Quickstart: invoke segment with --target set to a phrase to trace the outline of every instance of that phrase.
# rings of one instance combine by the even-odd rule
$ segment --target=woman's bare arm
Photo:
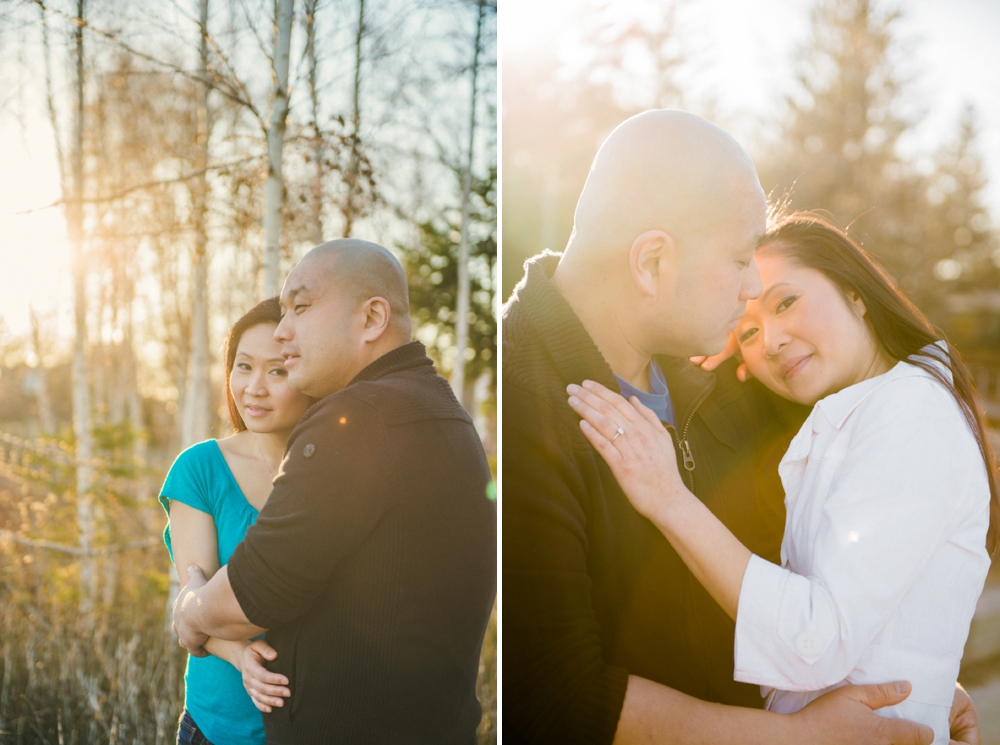
[[[212,516],[183,503],[171,500],[170,505],[171,540],[174,559],[181,587],[186,586],[190,580],[188,569],[192,565],[200,567],[207,580],[219,570],[217,530]],[[245,687],[259,709],[270,712],[270,706],[283,706],[281,696],[289,696],[287,677],[268,671],[261,662],[261,658],[274,659],[274,652],[263,640],[251,648],[250,640],[225,640],[210,636],[203,646],[204,651],[229,663],[241,672]]]
[[[570,406],[582,417],[580,430],[605,460],[636,510],[653,522],[669,541],[695,576],[727,614],[735,621],[742,582],[752,553],[687,488],[678,472],[674,445],[671,436],[652,412],[644,407],[637,408],[621,396],[595,383],[588,381],[581,386],[568,386]]]

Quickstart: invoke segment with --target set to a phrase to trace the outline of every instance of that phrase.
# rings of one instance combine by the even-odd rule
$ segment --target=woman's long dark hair
[[[234,365],[240,339],[247,330],[256,326],[266,324],[279,324],[281,320],[281,307],[278,297],[272,297],[260,302],[241,317],[231,326],[225,338],[223,346],[223,357],[225,362],[224,395],[227,404],[230,421],[234,434],[247,429],[234,400],[230,385],[230,378]]]
[[[865,304],[867,324],[884,353],[895,360],[906,361],[922,368],[947,388],[957,401],[977,441],[986,467],[990,492],[990,518],[987,536],[987,547],[991,555],[996,555],[1000,539],[1000,515],[995,454],[987,435],[985,418],[968,368],[957,351],[948,343],[946,356],[943,349],[932,347],[940,356],[924,349],[945,338],[902,293],[885,273],[852,238],[818,214],[800,211],[785,215],[772,213],[766,234],[759,247],[790,259],[801,266],[822,272],[846,297],[855,292]],[[951,380],[942,369],[942,362],[950,368]]]

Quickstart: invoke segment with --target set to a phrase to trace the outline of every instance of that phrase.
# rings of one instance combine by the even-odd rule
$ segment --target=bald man
[[[727,133],[700,117],[677,111],[650,111],[627,120],[608,137],[596,157],[577,206],[573,232],[563,254],[546,253],[531,259],[503,314],[503,673],[505,742],[532,743],[823,743],[931,743],[931,729],[911,722],[879,718],[872,710],[906,698],[895,686],[840,689],[790,717],[764,712],[758,687],[733,682],[734,625],[697,582],[656,528],[632,509],[606,465],[581,434],[578,418],[567,405],[566,385],[590,379],[643,400],[671,430],[689,486],[754,553],[777,561],[784,515],[775,459],[760,466],[762,453],[781,454],[786,433],[768,399],[740,385],[729,367],[714,375],[692,366],[686,358],[720,352],[748,300],[761,293],[753,252],[765,229],[765,198],[750,158]]]
[[[173,619],[182,645],[196,655],[207,637],[244,640],[264,631],[277,654],[269,669],[288,680],[289,699],[278,684],[258,693],[273,705],[264,718],[268,744],[331,743],[475,743],[481,711],[476,695],[479,654],[496,591],[496,511],[486,492],[491,476],[483,448],[470,419],[417,341],[411,343],[406,278],[398,262],[386,248],[360,240],[337,240],[313,248],[287,278],[280,296],[284,315],[274,335],[281,344],[290,386],[316,399],[292,433],[269,500],[228,563],[206,584],[198,570],[178,597]]]

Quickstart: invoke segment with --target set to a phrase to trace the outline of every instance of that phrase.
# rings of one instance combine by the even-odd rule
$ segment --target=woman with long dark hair
[[[182,586],[188,582],[188,566],[197,565],[209,579],[226,562],[268,499],[289,435],[313,400],[289,387],[280,346],[273,336],[282,315],[277,297],[259,303],[231,326],[224,344],[225,377],[224,392],[233,432],[229,437],[197,443],[180,454],[170,469],[159,498],[170,519],[163,535]],[[261,712],[283,704],[283,697],[290,694],[286,677],[267,672],[262,661],[274,659],[274,650],[263,640],[230,641],[210,638],[203,648],[208,655],[189,658],[185,678],[185,708],[179,724],[178,745],[236,745],[266,742]]]
[[[733,332],[749,371],[768,388],[786,399],[814,406],[778,467],[787,498],[781,568],[751,554],[689,490],[679,474],[673,438],[651,411],[592,382],[569,388],[571,406],[583,417],[580,428],[610,466],[633,506],[660,529],[699,580],[736,623],[735,678],[763,686],[769,710],[791,713],[831,689],[848,684],[909,680],[913,688],[906,701],[878,713],[924,722],[934,728],[936,745],[949,742],[949,712],[970,623],[998,538],[998,499],[994,457],[969,371],[957,353],[855,242],[820,216],[800,212],[774,221],[756,253],[763,288]]]

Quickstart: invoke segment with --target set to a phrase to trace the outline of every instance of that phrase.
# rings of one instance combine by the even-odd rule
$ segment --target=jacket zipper
[[[677,446],[682,456],[684,469],[687,471],[687,479],[690,491],[694,494],[695,488],[695,473],[696,464],[687,437],[690,426],[694,416],[700,406],[712,391],[709,387],[696,402],[689,414],[678,438],[676,428],[671,428],[674,434],[675,446]]]

